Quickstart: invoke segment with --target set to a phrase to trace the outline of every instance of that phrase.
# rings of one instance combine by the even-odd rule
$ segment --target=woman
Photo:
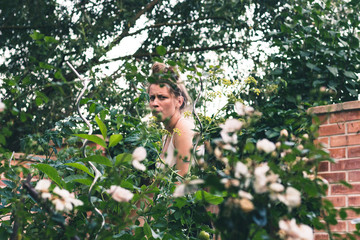
[[[171,134],[165,137],[161,157],[168,166],[172,168],[175,164],[179,175],[184,176],[187,174],[190,162],[192,145],[192,140],[194,136],[194,125],[192,121],[182,117],[182,113],[189,104],[190,100],[189,96],[183,84],[179,82],[179,77],[174,68],[165,66],[165,64],[156,62],[152,67],[152,71],[155,82],[151,84],[148,89],[148,93],[150,98],[150,107],[154,115],[164,123],[166,130]]]

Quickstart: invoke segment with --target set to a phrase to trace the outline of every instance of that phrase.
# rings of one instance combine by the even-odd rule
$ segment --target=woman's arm
[[[179,175],[184,176],[187,174],[189,167],[191,155],[191,150],[193,146],[192,139],[193,141],[194,134],[194,130],[193,132],[194,125],[189,121],[182,121],[176,127],[180,130],[180,134],[174,132],[174,145],[175,149],[177,152],[177,158],[176,165],[178,172]]]

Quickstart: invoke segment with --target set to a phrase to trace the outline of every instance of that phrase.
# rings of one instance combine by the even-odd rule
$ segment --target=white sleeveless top
[[[173,140],[174,132],[171,136],[171,138],[167,149],[165,153],[163,153],[164,162],[170,167],[173,167],[176,163],[177,162],[177,158],[174,153],[175,153],[175,147],[173,143]],[[157,165],[157,167],[162,168],[164,168],[164,164],[161,163]],[[181,117],[178,122],[178,123],[183,120],[187,120],[185,118]],[[166,138],[163,144],[163,148],[164,147],[166,143]]]
[[[175,134],[172,134],[169,145],[168,146],[167,150],[164,156],[165,156],[165,160],[164,161],[169,167],[173,167],[176,164],[177,160],[176,156],[174,155],[175,149],[173,142],[173,135]],[[165,141],[164,144],[165,146]]]

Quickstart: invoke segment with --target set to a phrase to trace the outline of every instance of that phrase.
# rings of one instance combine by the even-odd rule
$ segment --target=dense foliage
[[[6,54],[1,66],[1,92],[5,110],[0,113],[0,150],[3,154],[0,169],[6,187],[0,190],[1,199],[0,212],[1,217],[0,238],[23,239],[114,239],[205,239],[220,236],[224,239],[312,239],[311,228],[327,230],[331,239],[344,238],[331,233],[330,226],[336,225],[339,218],[346,219],[348,210],[359,213],[357,209],[335,209],[331,203],[323,199],[326,193],[327,182],[317,176],[318,163],[330,159],[327,152],[313,143],[318,128],[306,111],[310,106],[356,99],[359,87],[358,1],[158,1],[65,1],[61,3],[52,1],[4,1],[0,2],[1,34],[1,51]],[[152,61],[162,61],[178,67],[193,99],[197,99],[196,111],[199,118],[195,118],[199,139],[198,146],[205,147],[205,155],[193,155],[194,166],[184,180],[172,169],[158,167],[162,136],[166,134],[161,125],[149,116],[147,89]],[[82,111],[95,129],[95,135],[87,135],[89,129],[76,112],[75,100],[84,85],[64,62],[70,61],[81,75],[89,77],[88,88],[80,103]],[[113,52],[130,35],[144,38],[136,52],[124,56]],[[243,59],[252,60],[254,64],[250,75],[236,71]],[[227,101],[215,114],[209,114],[208,103],[218,101],[218,95]],[[209,64],[206,57],[209,52],[215,53],[220,64]],[[15,164],[11,151],[21,151],[26,154]],[[94,187],[90,187],[96,174],[90,163],[95,165],[101,175]],[[85,147],[85,156],[80,144],[85,138],[97,144]],[[275,49],[273,55],[265,52],[263,44]],[[107,77],[105,68],[113,66],[118,66]],[[234,70],[228,76],[221,65],[225,65]],[[360,232],[346,234],[349,240]],[[145,19],[145,25],[135,23]],[[44,157],[31,157],[35,153]]]
[[[133,115],[131,102],[138,81],[143,81],[143,77],[136,68],[147,75],[151,59],[160,55],[155,49],[159,44],[165,47],[167,57],[186,65],[197,64],[206,65],[209,56],[215,56],[210,60],[229,65],[233,79],[241,81],[250,72],[258,81],[257,89],[272,89],[275,93],[259,97],[255,94],[244,97],[260,108],[266,109],[268,103],[275,108],[285,111],[318,104],[318,100],[333,102],[356,99],[358,92],[359,55],[358,24],[359,1],[246,1],[172,1],[168,0],[138,1],[55,1],[15,1],[0,2],[1,36],[0,45],[3,58],[0,65],[2,98],[8,109],[1,115],[0,145],[15,151],[23,150],[19,140],[30,134],[37,134],[54,127],[55,123],[75,113],[74,102],[80,87],[76,76],[64,62],[70,61],[80,74],[90,75],[89,98],[107,107],[116,106]],[[322,86],[334,91],[334,95],[314,99],[316,89]],[[104,67],[112,68],[104,77]],[[130,49],[134,42],[138,42],[138,48]],[[248,62],[254,66],[241,67]],[[129,43],[129,37],[135,37]],[[119,81],[128,83],[119,85]]]

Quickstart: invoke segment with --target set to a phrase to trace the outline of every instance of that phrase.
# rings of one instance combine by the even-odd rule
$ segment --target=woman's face
[[[177,97],[173,94],[172,94],[167,86],[163,84],[159,85],[160,84],[152,84],[149,89],[150,105],[151,110],[153,111],[153,115],[157,116],[161,114],[161,121],[163,121],[170,120],[173,115],[179,110],[182,103],[182,97]]]

